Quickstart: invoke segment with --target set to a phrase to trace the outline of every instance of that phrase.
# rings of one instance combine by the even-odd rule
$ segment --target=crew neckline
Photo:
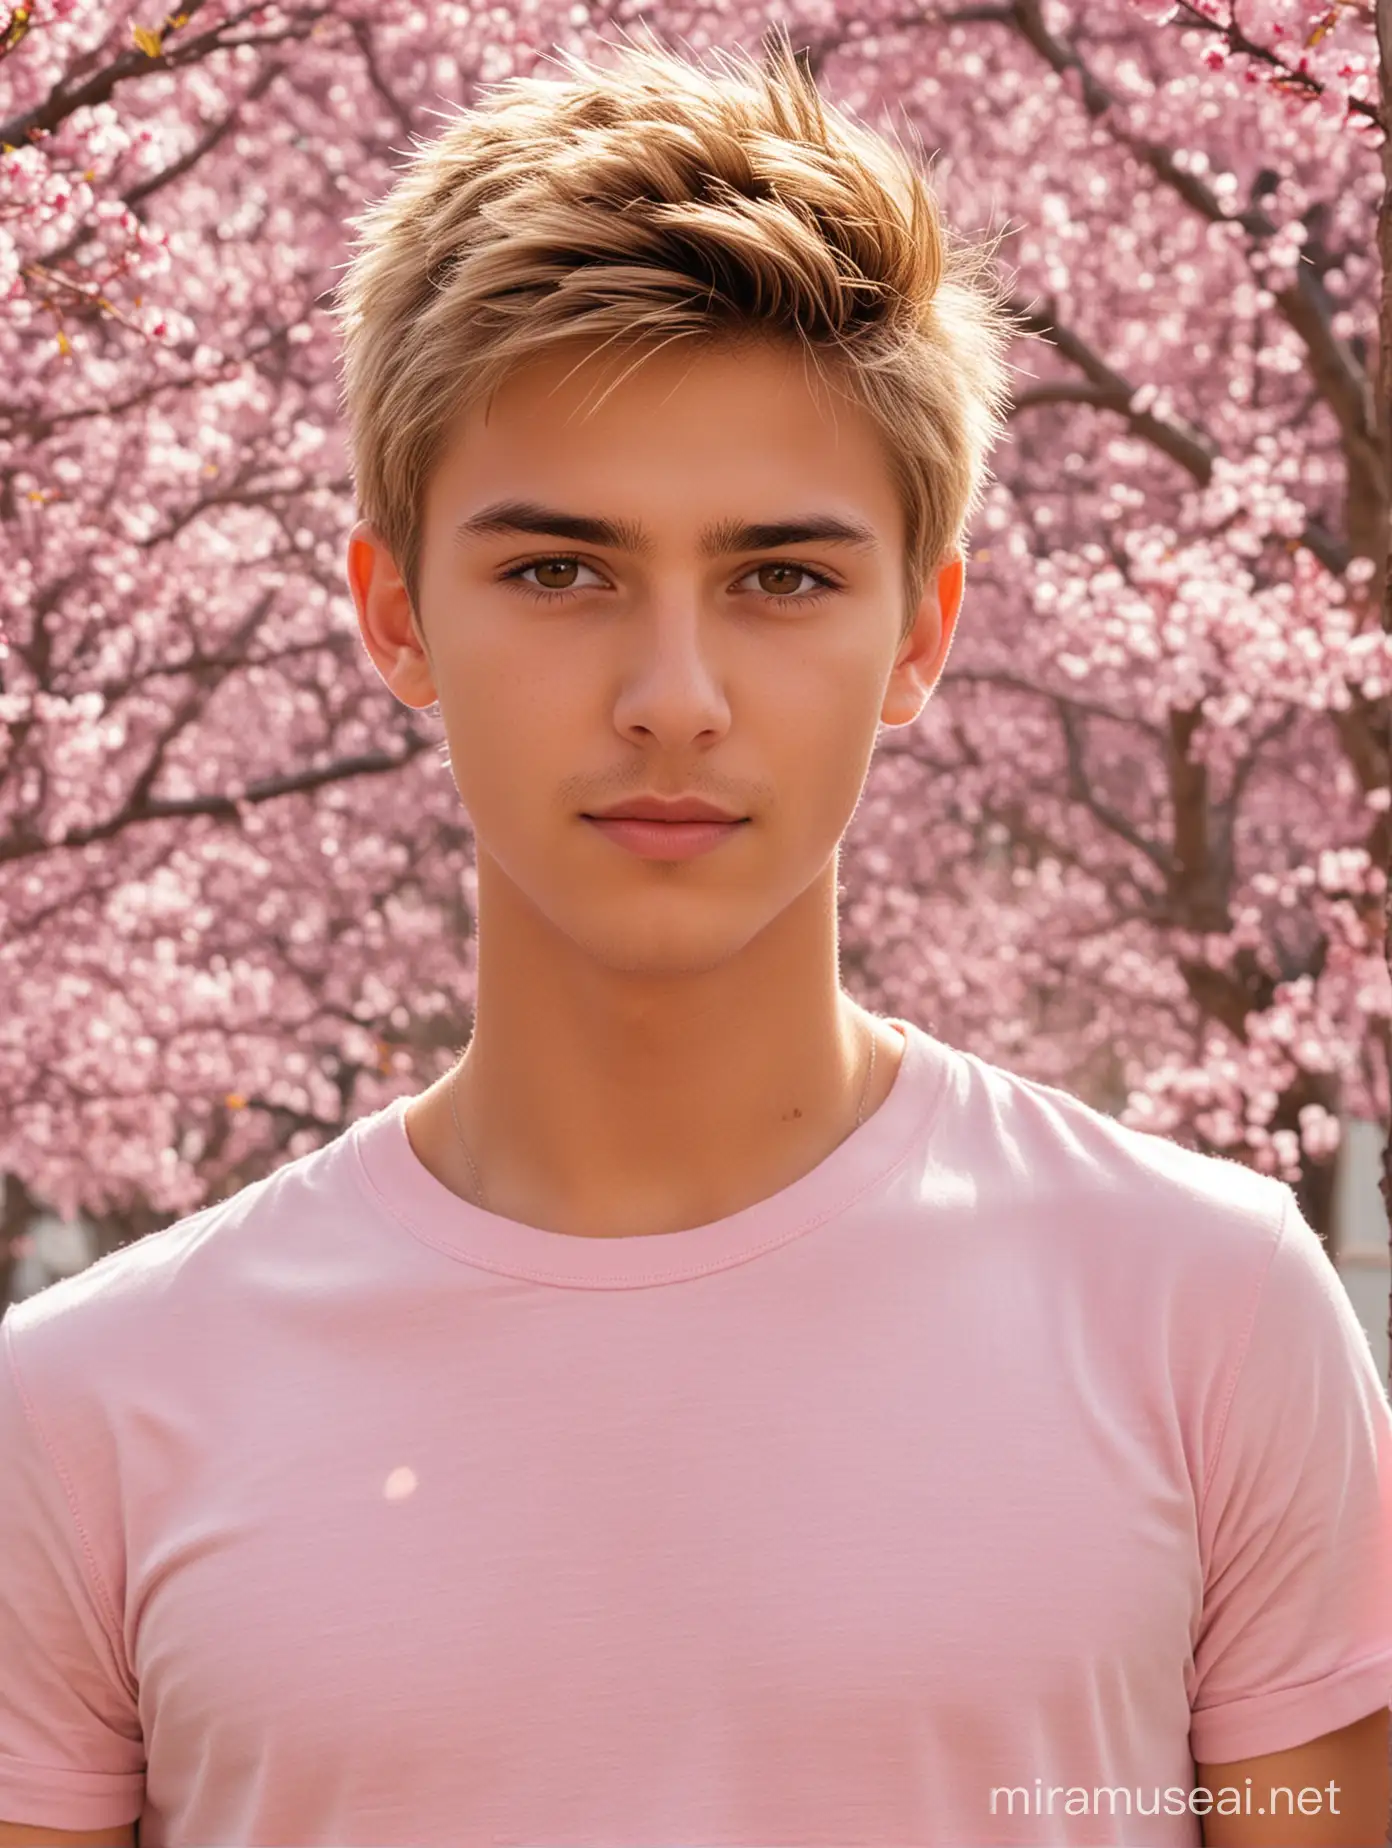
[[[347,1133],[357,1179],[370,1202],[426,1245],[477,1268],[533,1282],[596,1288],[643,1287],[687,1280],[755,1258],[837,1217],[885,1181],[923,1136],[945,1089],[951,1050],[911,1022],[893,1016],[876,1017],[900,1032],[906,1044],[892,1087],[879,1108],[813,1168],[779,1192],[719,1220],[664,1233],[606,1238],[579,1236],[536,1227],[492,1213],[454,1194],[421,1161],[410,1142],[404,1115],[414,1097],[405,1095],[356,1122]]]

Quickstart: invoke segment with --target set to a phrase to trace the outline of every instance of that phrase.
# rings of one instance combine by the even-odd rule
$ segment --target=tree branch
[[[117,85],[133,76],[177,68],[201,60],[225,45],[224,33],[251,17],[258,9],[253,5],[214,26],[210,31],[167,52],[153,58],[137,46],[128,46],[90,77],[74,83],[69,77],[58,81],[42,104],[0,124],[0,143],[16,147],[22,143],[53,132],[65,120],[79,109],[107,102]],[[182,8],[186,26],[206,5],[208,0],[187,0]],[[162,40],[176,29],[165,27]]]
[[[1352,501],[1385,510],[1391,492],[1377,436],[1372,384],[1348,343],[1333,333],[1333,305],[1313,266],[1301,263],[1293,283],[1271,292],[1277,307],[1309,353],[1313,377],[1340,426]],[[1202,177],[1178,167],[1173,151],[1132,133],[1114,119],[1108,130],[1165,184],[1211,223],[1239,223],[1254,244],[1272,238],[1279,227],[1255,201],[1239,214],[1230,213]],[[1118,100],[1071,46],[1051,32],[1043,20],[1041,0],[1014,0],[1014,23],[1020,34],[1060,76],[1073,69],[1080,76],[1084,106],[1095,121],[1113,111]],[[1351,531],[1350,537],[1359,549],[1376,558],[1380,527],[1374,532]]]
[[[26,830],[0,842],[0,863],[69,848],[79,848],[145,822],[205,816],[235,819],[244,806],[257,804],[345,780],[388,773],[402,768],[435,744],[430,739],[407,739],[402,749],[392,755],[384,752],[358,754],[312,770],[275,776],[247,786],[240,798],[214,794],[180,798],[149,798],[127,805],[103,823],[69,831],[57,842],[42,841]]]
[[[1082,370],[1090,384],[1051,383],[1021,394],[1012,410],[1053,402],[1089,403],[1123,417],[1135,433],[1182,466],[1201,487],[1209,484],[1218,450],[1208,435],[1184,419],[1158,417],[1151,410],[1135,411],[1130,406],[1136,388],[1076,332],[1057,323],[1051,300],[1042,312],[1017,298],[1011,304],[1025,330],[1043,337]],[[1299,539],[1334,575],[1343,575],[1353,555],[1351,547],[1311,518]]]
[[[1168,879],[1172,870],[1172,860],[1163,847],[1145,837],[1124,814],[1097,796],[1088,777],[1084,761],[1081,733],[1069,703],[1056,697],[1053,702],[1064,735],[1068,768],[1069,795],[1088,809],[1103,827],[1142,854]]]
[[[1060,705],[1107,720],[1130,729],[1148,733],[1158,742],[1162,742],[1165,735],[1158,725],[1132,714],[1118,712],[1097,702],[1078,698],[1042,686],[1036,681],[1001,670],[954,669],[948,666],[941,678],[942,684],[957,682],[997,685],[1035,696],[1049,699]]]

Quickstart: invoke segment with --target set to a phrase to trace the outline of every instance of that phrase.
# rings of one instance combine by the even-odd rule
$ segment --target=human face
[[[417,630],[392,564],[363,525],[350,540],[349,572],[368,648],[389,687],[413,707],[439,702],[454,777],[478,844],[481,912],[489,889],[507,893],[595,963],[657,977],[712,969],[734,957],[820,883],[834,907],[836,849],[859,800],[880,723],[907,724],[920,712],[945,661],[961,591],[960,558],[939,574],[901,645],[903,518],[886,457],[870,419],[816,376],[798,351],[763,343],[691,351],[676,341],[641,363],[572,344],[525,364],[510,376],[489,407],[458,419],[426,495]],[[699,795],[743,820],[709,851],[679,861],[637,857],[585,818],[619,797]],[[537,531],[470,525],[504,502],[613,527],[578,537],[553,516]],[[733,531],[755,523],[834,523],[857,535],[777,539]]]

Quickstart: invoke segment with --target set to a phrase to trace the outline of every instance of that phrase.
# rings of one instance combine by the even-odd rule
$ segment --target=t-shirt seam
[[[728,1257],[686,1270],[675,1276],[665,1273],[625,1276],[621,1281],[626,1288],[693,1280],[737,1267],[817,1228],[852,1207],[861,1197],[886,1181],[913,1154],[913,1140],[888,1167],[878,1172],[847,1198],[761,1244]],[[591,1279],[575,1279],[572,1275],[526,1269],[511,1263],[504,1265],[488,1261],[473,1254],[463,1254],[433,1236],[406,1215],[382,1193],[368,1171],[358,1147],[357,1174],[385,1211],[416,1239],[447,1256],[475,1267],[530,1282],[590,1287]]]
[[[0,1334],[4,1339],[10,1370],[25,1418],[49,1462],[59,1482],[78,1542],[80,1551],[116,1656],[120,1659],[122,1651],[117,1642],[121,1634],[121,1625],[114,1599],[110,1594],[101,1573],[80,1514],[75,1491],[68,1472],[46,1432],[24,1383],[10,1325],[7,1321],[0,1321]]]
[[[1252,1345],[1252,1338],[1265,1289],[1286,1231],[1292,1196],[1288,1188],[1282,1191],[1276,1233],[1254,1291],[1250,1308],[1222,1408],[1216,1444],[1202,1486],[1197,1518],[1201,1530],[1207,1508],[1208,1500],[1223,1452],[1230,1425],[1230,1414]]]
[[[906,1145],[888,1166],[877,1171],[850,1195],[764,1244],[674,1276],[662,1273],[622,1278],[622,1287],[638,1287],[693,1280],[739,1266],[807,1233],[850,1209],[866,1194],[885,1183],[911,1156],[920,1135],[934,1122],[949,1082],[945,1061],[933,1074],[936,1087],[923,1114],[913,1120]],[[382,1208],[414,1238],[458,1262],[525,1281],[576,1287],[596,1287],[591,1280],[491,1263],[472,1254],[465,1254],[433,1237],[385,1196],[368,1170],[359,1137],[352,1138],[356,1180]],[[613,1287],[608,1279],[597,1287]]]
[[[1283,1684],[1244,1694],[1237,1694],[1226,1699],[1191,1709],[1194,1717],[1221,1711],[1226,1708],[1321,1688],[1327,1683],[1352,1677],[1370,1669],[1392,1667],[1392,1643],[1352,1662],[1342,1663],[1324,1674],[1308,1680]]]
[[[98,1784],[128,1783],[134,1780],[142,1780],[147,1774],[142,1771],[100,1771],[81,1766],[42,1763],[0,1752],[0,1781],[7,1767],[14,1767],[21,1775],[35,1780],[52,1778],[59,1795],[71,1795],[73,1782]],[[105,1794],[99,1791],[95,1795]]]

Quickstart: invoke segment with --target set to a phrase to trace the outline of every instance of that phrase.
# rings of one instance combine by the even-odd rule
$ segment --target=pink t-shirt
[[[141,1848],[226,1844],[509,1844],[535,1848],[899,1848],[996,1843],[1199,1844],[1193,1766],[1284,1749],[1355,1721],[1392,1697],[1392,1416],[1367,1343],[1331,1265],[1284,1184],[1141,1133],[895,1020],[908,1045],[890,1096],[861,1128],[785,1191],[713,1224],[650,1237],[574,1238],[491,1216],[454,1197],[412,1153],[400,1100],[267,1178],[13,1307],[0,1345],[0,1817],[76,1831],[141,1819]]]

